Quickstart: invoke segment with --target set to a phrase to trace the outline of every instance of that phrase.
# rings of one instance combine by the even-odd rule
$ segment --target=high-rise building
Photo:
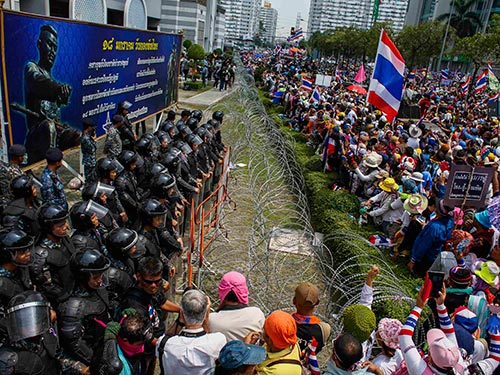
[[[253,40],[258,30],[258,17],[261,4],[261,0],[220,0],[220,4],[226,10],[225,17],[225,29],[226,33],[225,38],[226,45],[232,45],[246,41]]]
[[[317,31],[324,32],[322,31],[343,27],[355,27],[363,29],[367,29],[371,27],[375,21],[374,16],[374,10],[375,0],[364,1],[354,0],[311,0],[309,15],[308,31],[310,35]],[[384,0],[379,6],[377,22],[391,22],[394,30],[399,31],[403,27],[408,6],[408,0]]]
[[[259,23],[259,30],[261,40],[273,44],[276,36],[276,30],[278,15],[278,11],[272,7],[271,3],[265,1],[264,6],[260,8]]]

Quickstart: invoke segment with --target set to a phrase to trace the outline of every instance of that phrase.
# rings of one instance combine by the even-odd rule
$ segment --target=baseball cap
[[[52,163],[60,161],[63,159],[63,155],[62,151],[58,148],[49,148],[46,152],[46,154],[45,154],[47,162]]]
[[[234,340],[227,343],[221,350],[219,354],[219,361],[221,366],[226,369],[235,369],[243,365],[257,365],[264,361],[266,357],[266,348],[256,345],[246,344],[239,340]]]
[[[115,124],[119,123],[124,121],[124,120],[123,116],[117,114],[112,117],[112,123]]]
[[[26,149],[24,145],[18,144],[13,144],[9,149],[8,154],[11,156],[24,156],[25,152],[26,154]]]
[[[295,292],[295,298],[297,303],[302,306],[316,306],[319,302],[319,291],[316,286],[309,282],[306,281],[301,283],[296,287]]]
[[[439,329],[430,329],[427,334],[427,339],[429,346],[429,353],[431,356],[433,363],[438,367],[444,369],[454,367],[458,363],[460,356],[459,350],[457,346],[447,338],[443,331]]]

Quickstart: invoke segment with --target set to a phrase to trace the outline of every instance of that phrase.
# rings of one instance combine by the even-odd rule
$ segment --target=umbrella
[[[488,207],[488,214],[490,221],[491,224],[498,230],[500,230],[500,196],[497,196],[492,199]]]
[[[346,88],[349,90],[363,95],[367,94],[367,90],[364,88],[358,85],[351,85]]]

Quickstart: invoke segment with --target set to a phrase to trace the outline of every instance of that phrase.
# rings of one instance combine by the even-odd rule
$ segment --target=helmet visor
[[[94,198],[100,197],[103,193],[107,196],[105,197],[110,197],[115,190],[116,189],[112,186],[101,182],[97,182],[96,191],[94,195]]]
[[[116,169],[117,174],[121,173],[124,169],[123,165],[117,160],[113,160],[114,169]]]
[[[18,305],[7,310],[7,328],[9,336],[11,342],[17,342],[21,340],[41,335],[48,331],[50,327],[50,316],[48,303],[41,301],[37,301],[35,302],[30,302]]]
[[[184,143],[181,148],[182,152],[187,153],[185,154],[189,154],[193,151],[191,147],[186,143]]]

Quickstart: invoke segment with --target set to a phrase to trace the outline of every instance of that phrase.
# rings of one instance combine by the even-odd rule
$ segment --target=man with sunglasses
[[[180,312],[180,305],[167,300],[166,294],[169,284],[162,277],[164,265],[158,258],[152,257],[145,257],[139,262],[138,271],[136,275],[137,281],[136,285],[130,289],[122,303],[122,312],[127,308],[132,307],[141,315],[149,319],[153,332],[153,336],[150,341],[145,343],[144,353],[142,355],[142,364],[143,374],[148,375],[153,375],[156,366],[155,347],[159,337],[165,333],[165,321],[167,312]]]

